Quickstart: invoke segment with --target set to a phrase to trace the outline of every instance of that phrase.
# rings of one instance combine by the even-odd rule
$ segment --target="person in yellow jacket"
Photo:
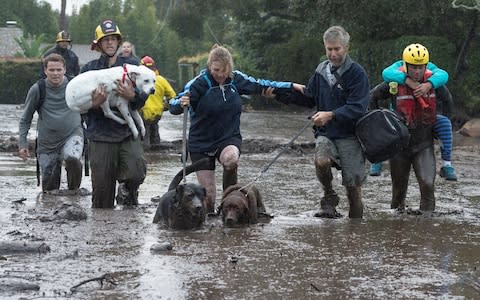
[[[140,111],[142,115],[145,124],[146,132],[144,139],[144,147],[147,148],[160,144],[160,139],[158,123],[164,111],[168,110],[168,100],[176,97],[175,91],[166,79],[160,75],[154,60],[149,56],[145,56],[141,58],[141,64],[144,65],[152,70],[156,73],[155,86],[155,92],[148,97],[143,107]]]

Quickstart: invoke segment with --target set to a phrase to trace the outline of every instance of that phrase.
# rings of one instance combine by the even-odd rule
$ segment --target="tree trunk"
[[[66,11],[66,0],[61,0],[61,5],[60,18],[59,22],[61,31],[62,30],[66,30],[66,23],[65,21],[66,19],[65,15]]]
[[[478,11],[474,10],[476,11],[473,11],[473,16],[471,26],[469,31],[465,39],[460,52],[458,56],[454,72],[454,74],[453,78],[456,79],[460,79],[460,75],[463,71],[467,69],[468,67],[466,63],[466,57],[471,43],[476,36],[476,29],[478,22]]]

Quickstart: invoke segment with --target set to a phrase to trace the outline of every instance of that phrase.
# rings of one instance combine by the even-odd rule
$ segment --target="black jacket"
[[[74,76],[78,75],[80,70],[78,57],[72,50],[65,48],[60,47],[57,45],[46,52],[43,57],[45,57],[52,53],[55,53],[60,55],[65,59],[66,65],[66,75],[69,80],[71,80]],[[42,62],[40,78],[46,78],[44,71],[43,63]]]

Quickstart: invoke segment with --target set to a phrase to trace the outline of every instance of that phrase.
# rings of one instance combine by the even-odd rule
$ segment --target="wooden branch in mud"
[[[99,282],[102,288],[103,286],[104,281],[113,285],[117,285],[113,277],[110,273],[107,273],[102,276],[88,279],[83,281],[76,285],[70,288],[70,291],[73,292],[79,287],[89,282],[95,281],[99,281]]]
[[[16,254],[25,253],[33,253],[44,254],[50,251],[50,247],[45,243],[32,242],[20,241],[0,241],[0,255]]]
[[[310,286],[315,290],[318,292],[322,291],[315,285],[316,284],[311,283],[310,282]]]

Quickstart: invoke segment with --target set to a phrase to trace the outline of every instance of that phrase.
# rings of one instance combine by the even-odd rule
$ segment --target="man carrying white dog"
[[[104,86],[100,86],[92,92],[92,108],[83,116],[87,126],[86,135],[89,141],[89,147],[92,187],[92,208],[114,208],[116,182],[119,182],[117,197],[117,204],[128,206],[138,206],[138,189],[145,179],[146,173],[146,163],[142,145],[140,139],[133,138],[131,129],[125,124],[120,124],[110,118],[106,118],[100,106],[106,99],[106,90]],[[90,61],[81,69],[81,73],[93,70],[105,69],[126,64],[139,65],[135,61],[127,57],[121,57],[116,54],[122,40],[122,35],[117,25],[111,20],[105,20],[95,29],[95,39],[92,43],[92,49],[101,52],[100,58]],[[131,110],[142,108],[148,95],[135,88],[131,82],[127,80],[123,83],[119,81],[117,85],[117,93],[122,97],[130,101]]]

